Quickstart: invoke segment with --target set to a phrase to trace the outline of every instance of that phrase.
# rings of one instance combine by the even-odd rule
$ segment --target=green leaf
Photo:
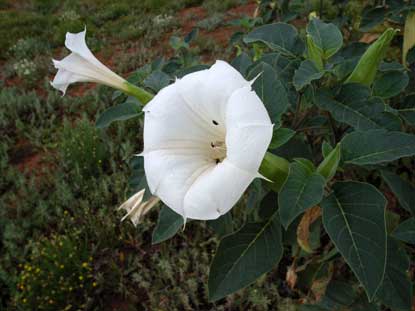
[[[295,72],[293,80],[294,87],[295,87],[297,91],[300,90],[307,85],[311,84],[312,81],[320,79],[324,74],[324,72],[320,71],[319,70],[313,62],[309,60],[303,60],[305,61],[301,62],[300,66]]]
[[[363,12],[362,19],[360,23],[360,31],[363,32],[367,32],[376,26],[384,21],[385,9],[384,7],[376,7],[368,6],[369,9],[365,8]]]
[[[288,58],[280,53],[274,52],[265,54],[261,57],[260,61],[264,62],[272,66],[277,73],[280,79],[287,85],[291,84],[295,71],[298,67],[300,63],[299,59]]]
[[[327,24],[316,18],[313,18],[309,23],[306,30],[308,35],[310,35],[315,45],[321,50],[321,54],[324,59],[328,59],[338,51],[342,47],[343,43],[343,39],[342,34],[338,28],[338,27],[331,23]]]
[[[379,65],[383,59],[390,44],[397,31],[389,27],[375,42],[370,45],[370,46],[362,56],[351,74],[348,78],[345,83],[360,83],[369,86],[372,84],[375,78]]]
[[[412,94],[407,96],[401,104],[398,109],[399,114],[405,118],[407,122],[408,122],[413,125],[415,125],[415,94]]]
[[[282,256],[283,250],[283,246],[281,240],[281,226],[278,220],[277,213],[266,221],[258,223],[248,223],[242,227],[242,229],[235,233],[227,236],[221,240],[210,269],[208,285],[209,291],[209,300],[214,301],[224,297],[252,283],[259,277],[273,268],[278,263]]]
[[[96,127],[100,128],[104,128],[109,126],[112,122],[119,121],[127,120],[138,116],[144,113],[141,110],[141,106],[137,99],[133,97],[129,97],[124,103],[111,107],[106,110],[102,113],[101,113],[96,122]]]
[[[330,152],[320,164],[317,168],[316,172],[321,175],[328,181],[332,179],[336,172],[341,158],[341,145],[339,142],[334,149]]]
[[[257,78],[252,86],[256,93],[260,97],[264,104],[270,116],[273,123],[278,124],[280,123],[281,115],[287,110],[289,103],[287,94],[286,90],[283,85],[274,69],[268,64],[261,62],[253,68],[251,70],[249,73],[249,80]]]
[[[358,84],[348,84],[343,86],[341,91],[336,99],[332,99],[322,92],[315,95],[315,103],[321,108],[330,112],[334,119],[340,122],[345,123],[353,127],[357,130],[382,129],[395,130],[399,130],[400,126],[400,120],[396,117],[385,111],[386,109],[385,105],[380,98],[369,98],[370,94],[370,90],[365,86]]]
[[[184,223],[183,217],[175,212],[164,204],[159,214],[158,222],[153,232],[152,239],[152,244],[157,244],[162,242],[173,237],[177,233],[179,229],[183,227]]]
[[[317,68],[321,71],[323,70],[324,66],[322,58],[322,50],[318,47],[317,47],[312,38],[310,35],[306,35],[307,51],[307,58],[315,64]]]
[[[370,130],[368,131],[355,131],[345,136],[342,141],[342,157],[345,163],[360,165],[378,164],[393,161],[400,158],[415,155],[415,136],[413,135],[395,131],[393,132],[388,132],[384,130]]]
[[[306,210],[320,203],[322,199],[325,182],[325,179],[319,174],[313,172],[306,168],[305,166],[298,163],[291,163],[288,177],[281,190],[278,197],[279,211],[281,222],[286,229],[296,217]]]
[[[248,72],[248,68],[253,64],[253,62],[250,57],[245,53],[243,52],[235,58],[232,62],[231,65],[236,69],[245,77],[246,77]]]
[[[143,82],[145,86],[151,89],[156,93],[169,84],[171,80],[170,76],[163,72],[158,70],[157,70],[153,72],[152,72]]]
[[[225,214],[216,219],[208,221],[208,224],[219,237],[223,237],[224,236],[232,233],[233,231],[233,221],[232,214],[229,212]]]
[[[387,248],[385,216],[386,199],[376,188],[369,184],[356,182],[339,182],[333,185],[333,192],[327,197],[323,201],[321,205],[323,209],[323,223],[325,228],[331,239],[365,289],[369,300],[373,298],[384,277],[386,262],[386,254]]]
[[[401,206],[406,210],[412,213],[412,215],[415,215],[415,187],[412,186],[412,184],[393,173],[382,169],[382,176],[385,181],[397,198]]]
[[[407,243],[414,244],[415,246],[415,218],[412,217],[403,222],[393,231],[392,236],[398,239]]]
[[[408,276],[407,271],[409,269],[410,263],[409,259],[405,251],[400,247],[398,242],[392,238],[388,239],[387,263],[386,270],[383,282],[376,295],[379,300],[384,304],[394,310],[406,310],[410,311],[412,306],[412,284]]]
[[[275,23],[261,26],[256,28],[244,37],[243,41],[248,44],[250,43],[261,42],[268,46],[271,50],[277,51],[283,54],[291,57],[295,57],[295,55],[299,55],[303,52],[304,48],[304,43],[299,39],[297,29],[291,25],[284,23]]]
[[[407,86],[409,82],[409,78],[407,72],[393,71],[388,71],[380,76],[379,78],[375,80],[373,87],[374,96],[378,96],[384,98],[389,98],[397,95],[401,93]]]
[[[288,128],[278,128],[273,131],[273,134],[271,142],[269,146],[269,149],[274,149],[279,147],[283,145],[289,141],[296,133],[295,131]]]
[[[327,310],[340,310],[351,305],[356,298],[356,292],[351,284],[345,282],[333,280],[328,284],[325,295],[322,298],[318,305],[325,308]]]

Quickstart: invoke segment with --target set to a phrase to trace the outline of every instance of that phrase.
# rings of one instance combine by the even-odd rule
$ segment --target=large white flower
[[[134,95],[140,100],[145,103],[152,98],[152,95],[143,90],[136,87],[112,71],[98,60],[92,53],[87,46],[85,41],[86,29],[79,33],[67,33],[66,36],[65,45],[72,53],[60,61],[53,59],[54,67],[59,70],[51,83],[51,85],[55,88],[65,93],[69,84],[77,82],[93,82],[106,85],[121,90],[130,95]]]
[[[258,170],[272,137],[272,125],[267,112],[261,100],[251,88],[251,83],[243,78],[238,71],[224,61],[217,61],[210,69],[191,73],[162,90],[145,106],[144,139],[144,167],[150,191],[176,212],[185,218],[206,220],[215,219],[229,211],[240,198],[253,179],[260,176]]]

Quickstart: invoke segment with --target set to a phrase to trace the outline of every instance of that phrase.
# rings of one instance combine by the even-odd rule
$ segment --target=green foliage
[[[283,226],[287,228],[295,218],[306,210],[320,203],[323,197],[323,193],[325,182],[324,177],[314,171],[313,167],[309,167],[300,162],[295,162],[290,165],[288,176],[284,184],[279,193],[278,201],[280,218]]]
[[[319,55],[321,59],[326,60],[332,56],[342,47],[343,43],[343,38],[342,34],[338,28],[333,24],[327,24],[323,22],[316,18],[312,18],[307,27],[307,33],[310,37],[313,42],[313,46],[317,48]]]
[[[256,66],[249,71],[248,76],[249,80],[255,79],[255,82],[253,84],[253,88],[257,94],[261,99],[267,109],[273,123],[278,125],[280,123],[281,115],[285,112],[289,105],[287,92],[273,67],[266,63],[261,62]]]
[[[324,72],[319,70],[316,66],[315,63],[309,60],[303,60],[305,61],[301,62],[300,67],[295,71],[293,83],[295,87],[298,92],[300,90],[311,83],[312,81],[320,79],[324,74]]]
[[[323,200],[322,204],[324,226],[331,239],[361,283],[364,287],[369,300],[373,299],[384,277],[386,261],[387,251],[385,216],[386,199],[376,188],[369,184],[354,182],[338,182],[333,187],[333,192]]]
[[[281,231],[277,213],[274,213],[268,220],[258,223],[248,223],[240,230],[233,234],[229,235],[222,239],[211,266],[209,277],[209,299],[215,301],[248,285],[255,281],[258,277],[272,269],[277,264],[281,258],[283,249],[281,242]]]
[[[407,272],[410,264],[410,261],[406,252],[402,249],[397,241],[392,238],[388,238],[387,263],[384,278],[381,286],[378,290],[376,294],[379,300],[392,309],[403,310],[410,310],[412,306],[412,284]]]
[[[371,130],[367,131],[355,131],[345,136],[342,141],[342,157],[345,163],[361,165],[375,164],[393,161],[402,157],[411,156],[415,154],[415,136],[413,135],[395,131],[375,130]]]
[[[393,232],[392,235],[397,239],[408,243],[415,244],[415,220],[414,218],[410,218],[400,224]]]
[[[123,103],[113,107],[111,107],[101,114],[96,122],[96,128],[104,128],[109,126],[112,122],[126,120],[142,115],[140,104],[135,97],[128,97],[126,101]]]
[[[159,218],[156,226],[153,232],[152,239],[152,244],[157,244],[162,242],[172,237],[176,234],[178,230],[184,226],[184,219],[178,214],[168,207],[164,205],[161,210],[159,214]]]

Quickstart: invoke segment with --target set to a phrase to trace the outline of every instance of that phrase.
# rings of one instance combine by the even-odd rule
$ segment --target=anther
[[[218,125],[218,122],[214,120],[212,120],[212,122],[214,125]]]

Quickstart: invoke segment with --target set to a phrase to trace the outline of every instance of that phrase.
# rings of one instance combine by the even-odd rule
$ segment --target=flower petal
[[[188,190],[197,178],[210,167],[215,166],[215,163],[210,159],[205,157],[205,153],[195,150],[155,150],[144,155],[144,163],[147,180],[150,190],[153,194],[157,196],[168,206],[178,213],[184,216],[183,203],[185,195]]]
[[[225,159],[223,162],[211,168],[198,178],[195,181],[187,193],[184,200],[184,209],[185,217],[191,219],[197,219],[204,220],[215,219],[226,213],[235,205],[249,185],[256,176],[240,169]]]
[[[88,47],[86,43],[85,36],[86,38],[86,28],[84,31],[77,33],[73,33],[67,32],[66,35],[65,46],[72,52],[77,54],[92,63],[99,67],[103,66],[105,67],[102,63],[97,60]]]
[[[144,141],[144,153],[152,150],[163,149],[187,149],[196,148],[206,150],[210,147],[210,142],[222,137],[213,124],[209,125],[201,121],[199,117],[184,100],[177,91],[176,85],[174,84],[161,90],[144,108],[145,114]]]
[[[250,87],[244,87],[234,92],[229,100],[226,115],[226,122],[227,132],[226,136],[227,154],[227,159],[241,169],[246,170],[253,174],[257,172],[267,149],[272,139],[272,132],[273,126],[267,112],[260,99]]]
[[[225,115],[227,102],[232,93],[236,90],[249,84],[238,71],[226,62],[218,60],[210,69],[196,72],[187,75],[176,82],[180,93],[189,105],[204,119],[207,124],[211,125],[213,120],[217,122],[220,130],[224,133]]]

